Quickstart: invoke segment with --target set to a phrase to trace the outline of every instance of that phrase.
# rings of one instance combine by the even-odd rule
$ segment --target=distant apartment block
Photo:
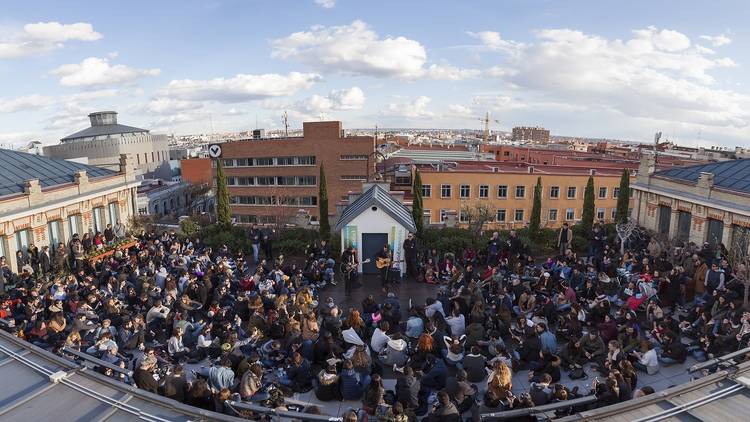
[[[550,131],[546,129],[539,127],[514,127],[512,131],[512,141],[528,141],[543,144],[547,144],[550,139]]]

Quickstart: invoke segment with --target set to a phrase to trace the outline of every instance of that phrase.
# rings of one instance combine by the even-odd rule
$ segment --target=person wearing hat
[[[386,366],[401,367],[405,364],[408,358],[407,351],[407,342],[398,334],[386,342],[385,350],[381,353],[380,358],[381,362]]]

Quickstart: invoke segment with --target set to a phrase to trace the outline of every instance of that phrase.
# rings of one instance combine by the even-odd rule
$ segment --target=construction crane
[[[478,118],[478,120],[484,123],[484,127],[483,140],[484,144],[487,144],[489,139],[490,131],[489,127],[490,121],[500,124],[501,123],[497,120],[491,120],[489,115],[489,111],[487,111],[485,117],[483,118]]]

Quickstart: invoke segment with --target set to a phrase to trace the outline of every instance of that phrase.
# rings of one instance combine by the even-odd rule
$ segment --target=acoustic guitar
[[[399,260],[395,261],[390,258],[377,258],[375,264],[378,269],[382,269],[387,267],[394,263],[397,263],[404,262],[403,260]]]

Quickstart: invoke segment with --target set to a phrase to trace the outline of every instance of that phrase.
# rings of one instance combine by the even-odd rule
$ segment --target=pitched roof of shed
[[[373,185],[353,202],[346,207],[336,225],[335,229],[340,230],[365,210],[374,205],[378,206],[386,213],[393,218],[409,231],[417,231],[410,210],[391,196],[390,192],[378,185]]]

